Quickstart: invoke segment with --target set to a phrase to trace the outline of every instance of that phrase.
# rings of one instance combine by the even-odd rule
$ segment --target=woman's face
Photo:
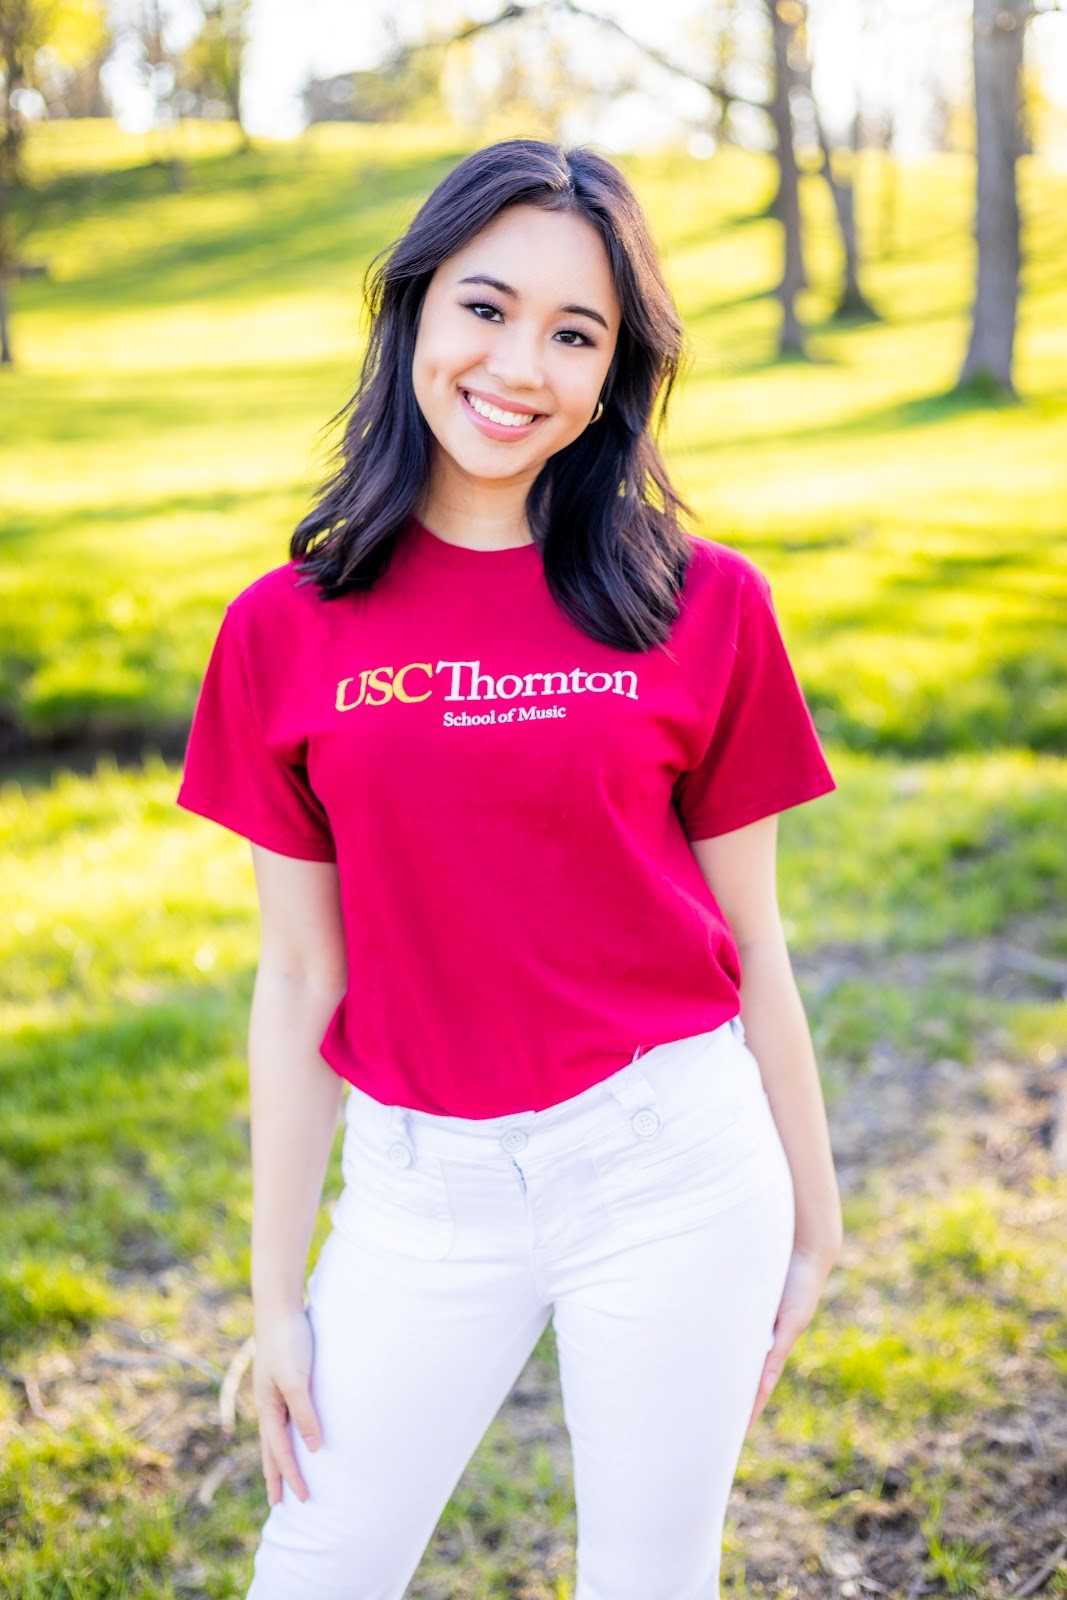
[[[434,272],[423,302],[413,358],[412,378],[416,399],[439,448],[437,467],[451,465],[472,479],[532,481],[546,460],[578,437],[591,422],[614,353],[621,315],[606,251],[593,225],[570,213],[519,205],[508,209]]]

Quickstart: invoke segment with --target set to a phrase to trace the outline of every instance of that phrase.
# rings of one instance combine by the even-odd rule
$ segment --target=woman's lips
[[[519,440],[527,438],[544,418],[542,414],[535,414],[530,422],[522,425],[513,425],[497,423],[490,418],[484,416],[471,404],[466,391],[460,390],[461,402],[466,416],[482,433],[491,438],[504,441]],[[496,407],[502,411],[507,408]],[[517,411],[512,414],[524,414]]]

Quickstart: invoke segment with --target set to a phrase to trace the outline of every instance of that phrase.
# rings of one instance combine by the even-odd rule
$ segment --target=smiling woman
[[[743,1440],[790,1346],[810,1318],[838,1247],[839,1204],[812,1045],[788,962],[774,890],[775,815],[835,787],[780,633],[766,577],[736,550],[688,533],[651,431],[677,373],[682,331],[636,198],[617,169],[592,152],[510,140],[462,161],[435,190],[371,279],[371,338],[335,475],[293,536],[290,557],[230,602],[207,669],[187,750],[180,802],[252,840],[264,933],[250,1021],[255,1389],[269,1502],[248,1600],[400,1600],[460,1474],[551,1318],[573,1459],[579,1537],[576,1600],[716,1600],[725,1504]],[[303,1271],[344,1084],[343,1192],[302,1303]]]
[[[336,420],[348,415],[336,470],[293,536],[290,552],[326,599],[369,586],[384,569],[413,515],[445,541],[488,550],[533,542],[542,553],[546,578],[561,610],[590,637],[625,650],[643,650],[669,637],[691,543],[677,521],[684,504],[674,489],[653,438],[653,424],[662,425],[684,348],[683,331],[638,200],[617,167],[588,149],[563,152],[533,140],[508,140],[475,153],[452,170],[419,210],[405,234],[373,263],[366,286],[372,326],[360,386]]]
[[[621,315],[608,256],[597,230],[575,213],[517,204],[504,212],[436,272],[424,299],[415,346],[412,377],[417,401],[438,445],[422,518],[441,530],[447,505],[470,514],[463,483],[470,476],[496,483],[525,479],[527,489],[547,459],[580,438],[597,408],[614,352]],[[482,285],[495,291],[492,300],[472,299],[467,285]],[[581,291],[595,303],[590,307],[573,303]]]

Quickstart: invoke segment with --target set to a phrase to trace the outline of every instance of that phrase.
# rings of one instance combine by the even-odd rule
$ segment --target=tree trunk
[[[241,105],[243,77],[242,53],[244,49],[244,41],[240,39],[232,39],[228,42],[233,55],[227,64],[228,69],[222,86],[226,102],[232,119],[236,124],[241,139],[240,148],[245,154],[252,149],[252,140],[243,122]]]
[[[859,144],[858,117],[853,120],[852,140],[848,156],[849,164],[847,176],[843,179],[833,168],[834,153],[813,94],[814,114],[822,158],[822,172],[831,193],[844,257],[843,280],[840,297],[833,313],[834,318],[863,318],[874,320],[877,314],[861,288],[859,277],[860,260],[855,215],[855,176]]]
[[[980,383],[1013,395],[1012,368],[1020,269],[1020,227],[1015,165],[1020,147],[1020,85],[1027,0],[974,0],[973,62],[977,139],[976,221],[977,273],[970,341],[958,382],[959,386]]]
[[[830,191],[843,254],[843,277],[841,293],[833,314],[835,318],[864,318],[874,320],[877,315],[861,288],[859,278],[860,259],[855,214],[855,188],[861,137],[861,118],[858,99],[852,119],[848,144],[834,149],[828,136],[814,88],[814,77],[810,48],[805,47],[802,80],[810,97],[815,129],[821,156],[821,172]],[[803,15],[806,40],[807,13],[805,0]],[[847,162],[842,172],[842,162]]]
[[[779,354],[804,353],[803,330],[796,311],[796,296],[806,283],[803,255],[798,166],[795,152],[793,119],[790,98],[793,75],[789,54],[793,30],[776,0],[765,0],[772,31],[774,65],[771,113],[775,134],[775,150],[779,179],[776,209],[782,226],[784,243],[784,271],[776,291],[782,310],[782,323],[779,338]]]
[[[0,365],[12,365],[14,360],[10,340],[9,321],[8,286],[5,275],[0,272]]]
[[[895,149],[895,127],[893,113],[888,113],[880,121],[877,147],[882,155],[879,165],[878,221],[877,253],[881,258],[890,255],[896,248],[899,212],[899,177]]]

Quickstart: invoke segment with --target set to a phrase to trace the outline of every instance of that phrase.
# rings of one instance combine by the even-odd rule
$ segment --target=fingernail
[[[314,1435],[304,1435],[305,1442],[310,1450],[315,1451],[318,1447],[319,1440]]]

